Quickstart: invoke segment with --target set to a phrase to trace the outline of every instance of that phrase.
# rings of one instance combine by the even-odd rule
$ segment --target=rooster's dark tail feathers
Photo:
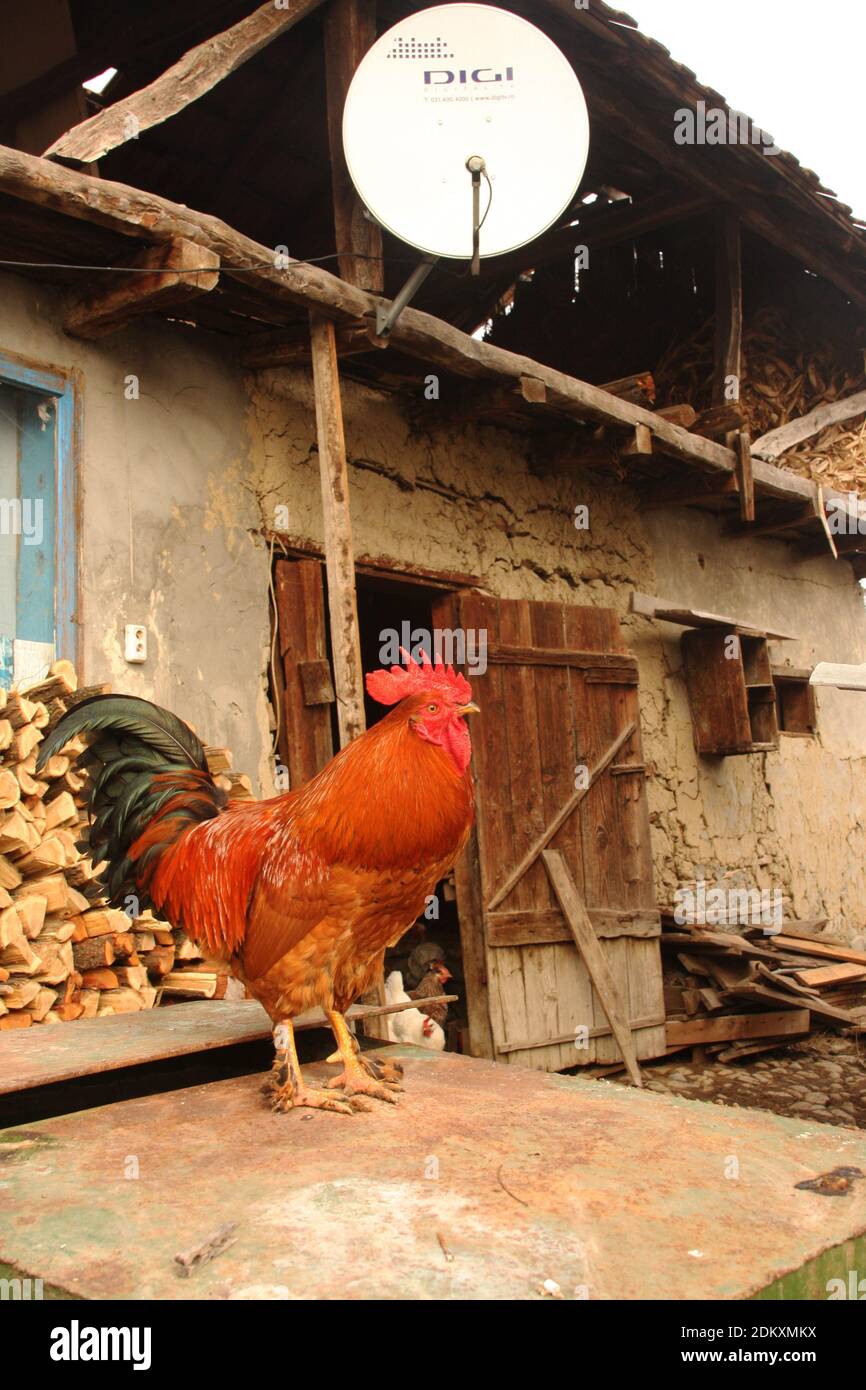
[[[81,845],[96,864],[105,862],[100,877],[112,904],[121,907],[130,895],[135,895],[139,912],[152,905],[147,889],[161,856],[190,826],[218,815],[227,800],[208,772],[203,745],[186,724],[164,709],[136,696],[100,695],[84,700],[67,713],[40,746],[37,769],[78,734],[90,735],[89,746],[76,761],[89,772],[88,806],[91,829]],[[148,845],[133,858],[129,851],[141,835],[158,820],[160,833],[148,836]]]

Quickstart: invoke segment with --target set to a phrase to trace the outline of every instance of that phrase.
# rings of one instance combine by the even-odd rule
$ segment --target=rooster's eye
[[[428,712],[433,713],[437,712],[438,708],[437,704],[429,704],[427,707]]]

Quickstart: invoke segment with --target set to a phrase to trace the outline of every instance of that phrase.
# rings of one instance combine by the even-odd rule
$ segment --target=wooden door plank
[[[625,727],[589,772],[587,788],[577,789],[549,824],[543,833],[487,904],[487,911],[491,911],[501,903],[530,866],[544,850],[565,822],[591,789],[634,732],[634,724]]]
[[[495,1055],[489,1000],[489,975],[485,937],[478,832],[477,824],[473,829],[465,849],[455,865],[454,871],[465,990],[470,1055],[492,1059]],[[447,594],[434,601],[432,608],[432,622],[435,629],[452,630],[463,625],[461,602],[459,595]],[[477,802],[478,798],[477,772],[473,769]],[[483,699],[481,691],[473,689],[476,699]],[[480,739],[476,739],[473,746],[476,755]]]
[[[299,786],[316,774],[334,756],[330,704],[307,705],[300,669],[304,661],[326,659],[326,642],[322,567],[317,560],[282,560],[276,565],[275,580],[279,636],[279,652],[282,662],[284,688],[280,745],[281,755],[287,759],[291,787]]]
[[[582,958],[573,950],[573,940],[553,895],[547,875],[540,866],[551,906],[546,912],[558,919],[560,940],[543,947],[552,983],[547,1028],[557,1039],[558,1068],[589,1064],[596,1059],[592,985]],[[548,823],[574,790],[575,734],[568,669],[537,664],[533,670],[536,698],[544,823]],[[550,602],[530,605],[532,646],[541,650],[563,647],[565,639],[565,621],[562,605]],[[568,821],[551,843],[562,850],[578,882],[582,884],[583,869],[580,845],[573,826]],[[574,1047],[579,1028],[589,1030],[586,1046]]]
[[[608,964],[607,958],[593,931],[584,902],[577,890],[560,851],[545,849],[542,856],[558,900],[575,938],[575,942],[586,963],[598,997],[602,1000],[607,1018],[619,1045],[630,1079],[639,1088],[643,1084],[626,1010],[626,1003]]]

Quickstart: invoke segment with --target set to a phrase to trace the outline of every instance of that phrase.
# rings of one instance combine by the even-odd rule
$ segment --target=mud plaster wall
[[[230,351],[216,337],[179,326],[148,323],[92,344],[70,340],[61,329],[64,300],[56,291],[9,276],[0,276],[0,351],[80,373],[82,430],[78,466],[80,518],[79,565],[79,667],[83,683],[110,682],[115,690],[144,696],[168,707],[190,722],[206,742],[232,747],[237,767],[271,790],[266,698],[263,683],[269,637],[266,548],[252,536],[259,510],[247,486],[250,459],[243,387]],[[123,630],[126,623],[143,623],[148,629],[148,660],[142,665],[128,665],[123,656]],[[138,376],[139,399],[125,399],[125,378]]]
[[[710,761],[696,758],[679,660],[679,630],[627,616],[629,592],[635,588],[799,634],[784,653],[793,662],[866,660],[866,616],[848,565],[823,559],[797,563],[780,543],[720,540],[714,521],[695,512],[640,514],[627,490],[581,477],[540,480],[528,471],[521,438],[489,427],[427,434],[411,426],[400,402],[347,381],[344,396],[356,551],[478,574],[495,595],[611,606],[622,614],[627,638],[640,659],[642,716],[658,897],[669,901],[677,882],[727,874],[746,885],[782,889],[799,916],[824,914],[856,935],[864,930],[860,904],[866,901],[866,696],[832,691],[818,692],[820,740],[783,739],[780,752]],[[272,791],[268,713],[263,684],[269,634],[266,549],[253,533],[284,504],[290,532],[321,542],[322,524],[311,388],[306,372],[238,375],[232,344],[179,325],[150,323],[91,345],[73,341],[62,333],[63,298],[52,290],[3,275],[0,279],[0,350],[82,374],[83,424],[80,458],[80,663],[84,679],[154,699],[191,721],[207,741],[232,747],[236,767],[251,774],[257,790]],[[123,659],[123,625],[143,621],[149,632],[149,661],[132,667]],[[590,506],[590,532],[576,532],[571,519],[577,503]],[[139,377],[140,399],[125,400],[124,378]]]
[[[622,616],[626,637],[640,661],[644,752],[653,770],[648,787],[658,899],[670,902],[676,885],[699,877],[783,892],[798,917],[827,915],[851,937],[863,931],[866,886],[866,695],[819,690],[819,740],[782,737],[780,751],[710,761],[695,754],[679,650],[680,629],[628,615],[629,592],[636,589],[797,634],[799,641],[777,645],[773,659],[801,666],[817,660],[866,661],[866,610],[849,566],[826,559],[798,561],[783,544],[721,539],[714,519],[692,511],[641,514],[627,489],[583,477],[542,479],[529,472],[521,437],[490,427],[428,432],[413,425],[398,400],[346,380],[344,401],[355,552],[478,574],[496,595],[614,607]],[[261,372],[249,383],[252,477],[265,524],[273,525],[276,505],[288,508],[288,532],[322,542],[322,525],[311,388],[307,373]],[[572,518],[577,503],[590,505],[590,531],[576,531]]]

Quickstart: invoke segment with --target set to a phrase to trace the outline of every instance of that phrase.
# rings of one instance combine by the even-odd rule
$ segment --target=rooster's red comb
[[[369,694],[380,703],[387,705],[394,704],[406,697],[422,690],[438,690],[459,704],[468,704],[471,699],[471,687],[465,677],[455,672],[452,666],[445,667],[441,660],[432,665],[427,654],[422,652],[420,663],[415,661],[402,646],[399,651],[407,664],[403,667],[394,665],[389,670],[380,669],[366,675],[366,687]]]

